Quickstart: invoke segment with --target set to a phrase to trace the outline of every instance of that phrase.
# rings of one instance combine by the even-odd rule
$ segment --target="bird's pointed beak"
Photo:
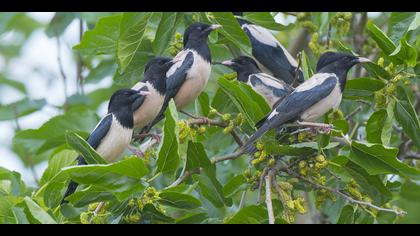
[[[230,60],[226,60],[220,63],[221,64],[226,66],[230,66],[234,65],[234,62]]]
[[[148,91],[139,91],[139,94],[142,96],[146,96],[150,94],[150,92]]]
[[[222,25],[217,24],[213,24],[207,28],[206,31],[212,31],[217,29],[222,28]]]
[[[370,59],[362,57],[358,57],[357,61],[359,62],[357,63],[367,63],[372,62]]]

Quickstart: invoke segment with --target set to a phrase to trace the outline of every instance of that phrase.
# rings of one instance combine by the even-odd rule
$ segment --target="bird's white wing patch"
[[[274,109],[268,117],[267,119],[270,120],[271,119],[278,114],[280,113],[275,109]]]
[[[244,24],[243,27],[244,30],[246,27],[254,38],[262,43],[273,47],[277,47],[279,44],[278,40],[272,35],[270,31],[260,26],[255,25],[251,24]]]
[[[178,61],[167,71],[166,76],[167,77],[169,77],[182,65],[185,58],[191,50],[192,54],[193,53],[195,59],[198,54],[195,50],[191,49],[187,49],[179,52],[173,59],[173,61]]]
[[[255,74],[263,83],[267,85],[275,88],[284,89],[284,86],[281,81],[272,76],[269,75],[265,73],[257,73],[259,74]]]
[[[333,73],[317,73],[300,85],[293,91],[296,92],[300,92],[305,91],[311,89],[316,86],[321,84],[327,79],[330,77],[336,77],[338,80],[338,77]]]
[[[146,86],[147,86],[147,84],[143,82],[139,82],[135,84],[132,88],[134,90],[138,90]]]

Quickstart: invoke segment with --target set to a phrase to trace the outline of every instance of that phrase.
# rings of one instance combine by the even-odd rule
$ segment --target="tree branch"
[[[273,224],[275,223],[275,219],[273,209],[272,203],[271,188],[272,176],[273,175],[269,174],[265,176],[266,194],[266,198],[265,200],[267,208],[268,216],[269,220],[269,224]]]

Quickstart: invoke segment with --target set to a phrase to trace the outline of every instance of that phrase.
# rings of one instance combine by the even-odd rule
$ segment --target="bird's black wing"
[[[285,98],[279,104],[272,112],[261,121],[256,124],[260,126],[256,133],[253,134],[244,146],[244,150],[248,152],[253,151],[253,143],[269,130],[273,128],[277,127],[285,123],[298,119],[301,114],[315,104],[330,94],[338,82],[337,77],[333,76],[329,76],[320,84],[306,90],[300,91],[295,91]],[[297,90],[300,88],[298,86]]]
[[[283,49],[279,44],[278,41],[272,43],[278,45],[275,47],[263,43],[257,40],[245,26],[244,30],[248,36],[251,42],[252,48],[252,53],[255,58],[265,67],[272,72],[274,76],[283,80],[287,83],[291,85],[294,81],[297,68],[290,63]],[[303,71],[300,69],[298,72],[297,82],[300,83],[304,82]]]
[[[94,130],[90,135],[87,140],[90,146],[96,150],[100,144],[102,140],[107,134],[111,126],[112,122],[112,114],[107,114],[98,124]],[[64,204],[68,202],[64,199],[75,192],[77,188],[78,184],[71,180],[66,191],[63,197],[61,204]],[[78,156],[77,161],[78,161],[78,165],[86,165],[87,163],[83,157],[82,156]]]
[[[192,66],[194,61],[194,56],[190,50],[185,57],[182,63],[166,80],[166,91],[164,103],[159,113],[155,119],[150,123],[141,129],[140,134],[145,134],[149,132],[154,125],[161,121],[164,117],[164,113],[169,103],[170,99],[174,98],[178,92],[180,88],[185,81],[187,73]],[[141,142],[145,139],[143,138],[138,141]]]
[[[166,95],[166,99],[168,103],[171,98],[175,97],[180,88],[183,84],[185,81],[187,74],[188,71],[192,66],[194,62],[194,57],[193,52],[189,51],[182,62],[181,66],[180,66],[170,75],[166,79],[166,89],[167,87]]]
[[[257,74],[251,74],[249,78],[251,83],[253,86],[257,86],[259,84],[263,85],[263,86],[269,90],[277,97],[283,97],[287,95],[292,92],[292,88],[288,85],[284,83],[284,82],[273,77],[267,75]]]
[[[146,97],[147,96],[140,96],[139,98],[134,101],[132,105],[132,109],[133,113],[138,109],[139,109],[144,102]],[[138,89],[139,93],[141,91],[147,91],[145,92],[149,91],[147,87],[148,86],[143,86],[142,88]]]

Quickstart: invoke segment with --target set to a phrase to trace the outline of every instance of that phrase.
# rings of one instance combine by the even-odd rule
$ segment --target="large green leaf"
[[[26,188],[25,184],[21,179],[21,174],[15,171],[10,171],[4,168],[0,167],[0,196],[22,196],[25,194]],[[2,182],[5,183],[4,181],[7,181],[7,184],[3,185],[1,185]]]
[[[369,197],[373,199],[374,203],[381,206],[387,202],[392,199],[392,194],[384,185],[379,177],[374,175],[369,175],[364,169],[357,165],[351,162],[348,162],[345,167],[345,168],[361,187],[369,196]]]
[[[73,132],[67,132],[65,136],[67,144],[70,146],[80,154],[85,160],[88,164],[105,164],[107,163],[84,139],[77,134]]]
[[[410,25],[408,31],[415,30],[419,27],[420,27],[420,13],[418,12],[417,11],[415,18]]]
[[[404,177],[408,177],[414,179],[420,179],[420,170],[414,168],[398,160],[396,157],[398,153],[398,148],[391,148],[378,144],[370,144],[368,143],[364,144],[353,140],[351,148],[351,152],[348,158],[353,162],[365,169],[369,175],[388,174],[398,174]]]
[[[57,152],[53,154],[50,158],[48,162],[48,166],[44,172],[40,180],[40,184],[43,185],[45,184],[61,171],[61,169],[67,166],[74,164],[75,160],[78,155],[76,151],[64,149]]]
[[[403,36],[408,30],[411,24],[415,18],[417,13],[413,12],[392,12],[389,21],[388,34],[390,38],[395,44],[398,43]]]
[[[417,63],[417,49],[413,46],[408,43],[406,37],[402,37],[400,41],[400,43],[395,50],[395,51],[390,54],[391,59],[392,58],[398,58],[405,62],[406,65],[409,66],[414,67]]]
[[[115,199],[115,197],[112,192],[109,191],[105,188],[94,186],[89,186],[88,188],[78,191],[66,198],[66,200],[67,200],[72,203],[74,207],[82,207],[87,205],[91,203],[103,201],[110,201]]]
[[[381,80],[370,78],[356,78],[347,81],[345,89],[343,94],[344,98],[351,99],[361,99],[372,100],[374,92],[379,90],[382,89],[385,85],[385,83]]]
[[[228,220],[225,222],[228,224],[264,224],[268,222],[268,216],[267,211],[264,207],[260,206],[252,205],[251,206],[247,206],[243,208]]]
[[[409,181],[407,181],[402,185],[400,195],[401,197],[414,202],[420,203],[420,185],[415,183],[416,182]]]
[[[170,191],[164,191],[159,194],[160,199],[158,203],[169,206],[177,208],[186,209],[193,209],[197,208],[201,206],[201,202],[196,198],[192,196],[186,194]]]
[[[417,113],[412,104],[405,91],[401,87],[397,87],[397,94],[398,98],[396,98],[395,106],[394,111],[395,117],[397,121],[402,127],[404,131],[411,139],[416,146],[420,148],[420,122]]]
[[[272,30],[281,31],[289,30],[294,27],[294,24],[289,24],[286,26],[275,21],[273,16],[268,12],[248,12],[244,14],[243,18],[255,24]]]
[[[229,81],[224,78],[219,78],[218,82],[221,87],[224,91],[229,97],[236,106],[238,110],[244,113],[250,126],[252,127],[260,120],[268,114],[270,110],[269,106],[262,96],[258,94],[248,85],[235,80],[236,81]]]
[[[54,207],[59,204],[63,195],[63,189],[70,178],[78,183],[95,187],[94,190],[100,189],[104,191],[109,191],[121,201],[126,199],[135,193],[143,190],[146,187],[140,179],[147,174],[148,170],[141,159],[133,156],[124,160],[110,164],[101,164],[89,165],[66,167],[60,172],[43,187],[44,196],[44,200],[47,206]]]
[[[211,163],[206,154],[203,144],[190,141],[189,140],[187,152],[187,157],[185,169],[186,171],[190,171],[195,169],[198,168],[204,168],[206,169],[211,168]]]
[[[188,214],[185,216],[176,220],[176,223],[179,224],[197,224],[201,223],[207,219],[208,218],[208,214],[204,212],[200,212],[198,213],[192,213]]]
[[[244,176],[245,175],[237,175],[230,179],[224,186],[223,190],[224,194],[226,197],[230,197],[232,196],[239,191],[244,190],[246,187],[247,180],[246,179]]]
[[[116,15],[108,16],[100,18],[94,29],[85,32],[80,43],[73,48],[77,50],[81,53],[87,55],[112,54],[116,54],[117,43],[120,33],[120,24],[122,16],[120,13]]]
[[[246,34],[241,28],[238,22],[235,18],[233,14],[230,12],[213,12],[214,16],[214,22],[223,26],[220,30],[219,28],[220,33],[239,48],[240,48],[244,51],[249,55],[251,55],[251,46],[250,41]]]
[[[167,49],[172,38],[173,38],[177,28],[180,23],[182,22],[183,18],[183,13],[177,12],[163,12],[162,15],[159,25],[156,32],[155,38],[153,42],[153,50],[156,55],[160,55]]]
[[[153,13],[147,13],[124,13],[121,18],[120,33],[118,41],[117,51],[117,55],[120,72],[123,73],[132,62],[135,61],[134,57],[138,56],[137,53],[142,44],[146,41],[145,29],[146,29],[148,21],[152,14]]]
[[[28,98],[24,98],[24,99],[5,105],[1,105],[0,108],[0,121],[11,120],[24,116],[28,115],[34,112],[38,111],[42,109],[46,103],[46,99],[40,99],[32,100]]]
[[[27,93],[26,87],[25,84],[19,81],[11,79],[6,78],[6,77],[1,74],[0,75],[0,84],[2,85],[6,85],[16,89],[17,90],[25,94]]]
[[[113,60],[102,60],[97,66],[90,70],[89,74],[85,77],[84,82],[87,84],[95,84],[97,83],[103,79],[108,76],[112,76],[115,72],[117,68],[116,62]]]
[[[48,26],[46,30],[46,35],[49,37],[53,37],[62,35],[63,33],[70,24],[77,16],[79,14],[72,12],[56,12],[54,16],[49,23]]]
[[[171,100],[167,109],[165,112],[165,118],[164,129],[163,140],[162,144],[159,149],[159,153],[157,163],[157,172],[162,172],[166,174],[174,174],[178,168],[180,163],[180,159],[178,147],[179,147],[178,127],[177,123],[178,119],[178,115],[175,104],[173,100]]]
[[[350,205],[346,205],[346,206],[342,208],[339,219],[338,218],[337,224],[350,224],[354,223],[354,210],[352,206]]]
[[[383,31],[370,21],[367,24],[367,29],[368,33],[372,38],[378,45],[383,52],[387,55],[391,54],[395,49],[396,47],[395,45],[392,41]]]
[[[65,114],[56,116],[45,123],[38,129],[30,129],[17,132],[13,140],[13,146],[25,149],[27,153],[34,154],[38,154],[66,143],[65,136],[66,131],[71,131],[86,135],[86,136],[91,132],[98,122],[98,117],[95,112],[85,107],[75,107],[66,112]]]
[[[30,213],[39,223],[44,224],[56,224],[56,221],[46,212],[36,203],[30,198],[26,196],[24,200],[28,208]]]
[[[384,129],[388,116],[387,117],[387,112],[384,108],[374,112],[370,117],[367,122],[366,129],[366,137],[368,142],[373,143],[377,143],[382,144],[383,142],[382,143],[383,138],[388,138],[384,136],[383,128]]]

